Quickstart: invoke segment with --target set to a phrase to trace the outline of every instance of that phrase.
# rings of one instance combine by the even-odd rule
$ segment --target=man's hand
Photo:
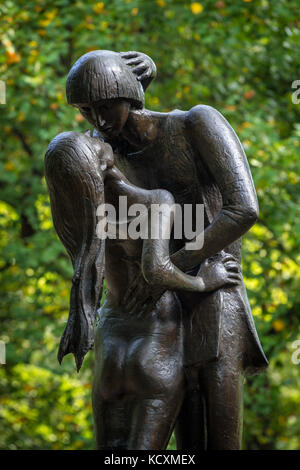
[[[135,51],[129,51],[127,52],[121,52],[120,55],[124,59],[126,64],[132,67],[132,71],[137,75],[137,79],[141,82],[144,92],[151,82],[156,76],[156,68],[155,64],[151,58],[145,54]]]
[[[213,291],[223,287],[232,287],[240,284],[242,279],[239,264],[232,255],[227,254],[220,259],[218,256],[217,260],[209,259],[203,262],[196,278],[199,282],[199,291],[200,293]],[[148,285],[141,271],[135,278],[124,297],[122,304],[126,310],[131,315],[135,315],[138,317],[145,315],[154,309],[157,302],[167,289],[159,285],[158,286]]]
[[[223,287],[228,286],[228,287],[237,285],[241,283],[241,278],[240,265],[231,254],[227,254],[220,260],[207,260],[203,263],[201,265],[198,275],[200,283],[202,283],[202,292],[209,292],[217,289]]]

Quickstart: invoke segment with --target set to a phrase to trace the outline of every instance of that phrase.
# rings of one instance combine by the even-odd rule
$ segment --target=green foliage
[[[67,106],[64,91],[66,75],[73,62],[82,54],[92,49],[139,50],[149,54],[158,66],[158,79],[148,88],[146,105],[151,109],[165,111],[175,108],[187,109],[199,103],[210,104],[222,112],[236,130],[245,148],[254,178],[260,203],[260,220],[244,240],[244,274],[257,327],[270,363],[268,373],[247,380],[245,399],[244,447],[248,449],[300,449],[299,390],[299,366],[292,363],[292,343],[299,335],[299,304],[300,258],[297,248],[300,233],[299,212],[299,187],[300,107],[291,102],[291,83],[299,78],[300,60],[298,47],[300,36],[297,0],[240,0],[235,2],[205,0],[198,2],[179,0],[107,0],[103,2],[59,0],[3,1],[0,7],[1,21],[0,79],[6,81],[7,105],[1,105],[0,215],[1,339],[6,342],[7,364],[0,369],[0,447],[11,449],[72,449],[93,447],[90,395],[93,354],[89,355],[80,374],[76,374],[72,359],[68,356],[61,367],[57,364],[56,355],[59,340],[67,318],[71,271],[71,265],[53,229],[43,171],[43,156],[48,143],[58,133],[65,130],[86,130],[89,126],[73,108]]]

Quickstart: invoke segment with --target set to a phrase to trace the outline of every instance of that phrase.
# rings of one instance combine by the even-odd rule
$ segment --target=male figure
[[[184,246],[184,241],[173,240],[172,261],[181,269],[196,274],[204,260],[214,255],[222,258],[224,252],[231,255],[240,263],[241,237],[255,222],[258,215],[258,204],[247,160],[236,134],[221,114],[209,106],[199,105],[186,112],[176,110],[169,113],[152,112],[144,108],[144,97],[141,83],[128,79],[127,66],[117,53],[109,51],[93,51],[80,58],[71,69],[67,83],[68,103],[79,108],[83,115],[114,149],[116,164],[132,184],[149,189],[163,188],[170,191],[178,204],[204,204],[205,210],[204,246],[199,250],[187,251]],[[243,384],[245,374],[259,371],[267,365],[255,328],[244,285],[234,287],[225,288],[208,295],[178,292],[181,302],[185,327],[185,348],[184,363],[187,381],[187,391],[176,425],[177,444],[179,448],[240,449],[242,423],[241,419]],[[142,277],[138,277],[137,281],[125,297],[129,310],[141,309],[146,299],[155,302],[164,291],[154,294]]]

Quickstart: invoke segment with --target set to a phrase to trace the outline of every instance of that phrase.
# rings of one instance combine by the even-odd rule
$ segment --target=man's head
[[[136,75],[132,72],[131,67],[126,64],[119,53],[99,50],[90,52],[84,55],[74,64],[69,73],[67,80],[66,88],[68,103],[78,108],[85,118],[101,133],[109,135],[118,135],[124,126],[131,108],[140,109],[144,107],[144,92],[141,84],[137,79]]]

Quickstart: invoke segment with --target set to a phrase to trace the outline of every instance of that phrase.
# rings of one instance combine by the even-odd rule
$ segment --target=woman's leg
[[[174,335],[160,334],[151,334],[133,342],[128,350],[125,382],[128,390],[132,391],[137,399],[130,418],[130,435],[128,443],[128,449],[156,449],[160,450],[166,448],[175,424],[182,402],[184,394],[184,375],[182,365],[182,353],[181,338],[178,328]]]
[[[143,336],[134,333],[133,323],[128,322],[129,337],[110,336],[100,329],[96,332],[95,376],[93,390],[93,406],[96,434],[97,448],[154,449],[162,449],[166,448],[181,406],[184,392],[184,379],[182,365],[182,344],[180,330],[174,325],[167,327],[168,334],[160,329],[156,322],[148,318],[151,327],[146,336],[144,327]],[[124,330],[120,323],[120,331]]]
[[[128,444],[128,449],[149,450],[162,450],[166,449],[174,427],[182,403],[183,395],[183,389],[179,390],[173,390],[173,394],[163,397],[152,398],[148,399],[140,397],[136,397],[136,403],[132,414],[130,436]]]

